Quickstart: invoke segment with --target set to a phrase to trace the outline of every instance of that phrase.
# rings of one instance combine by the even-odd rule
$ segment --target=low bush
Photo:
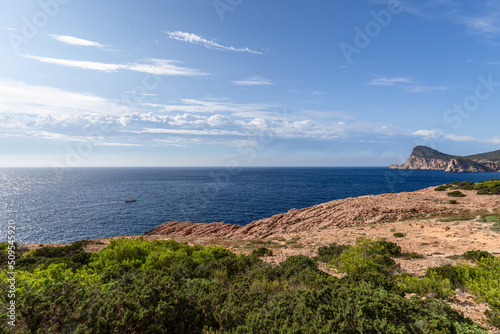
[[[447,265],[439,267],[435,267],[427,269],[425,277],[432,279],[437,277],[441,279],[446,279],[450,282],[452,289],[463,287],[463,283],[460,274],[459,270],[457,268],[450,265]]]
[[[425,276],[427,277],[420,278],[404,273],[396,277],[396,281],[397,281],[402,289],[407,293],[414,293],[420,296],[427,296],[439,298],[448,298],[454,295],[453,286],[449,280],[440,276],[433,272],[432,272]]]
[[[450,197],[466,197],[466,195],[461,192],[457,190],[455,191],[449,192],[446,194]]]
[[[333,243],[328,245],[319,247],[317,251],[317,260],[328,263],[332,261],[333,259],[337,257],[350,247],[349,245],[340,245],[336,243]]]
[[[53,258],[61,258],[70,256],[83,252],[85,247],[90,241],[83,240],[81,241],[77,241],[65,246],[60,246],[56,247],[52,246],[47,246],[40,248],[31,250],[24,255],[26,257],[30,257]]]
[[[477,193],[480,195],[496,195],[500,194],[500,180],[498,179],[493,179],[487,181],[479,182],[475,184],[474,189],[479,191]]]
[[[392,235],[397,238],[405,237],[406,235],[406,234],[401,232],[397,232]]]
[[[393,243],[384,241],[383,239],[374,240],[363,238],[358,238],[356,241],[356,245],[348,248],[336,258],[333,259],[332,263],[335,268],[343,272],[350,273],[354,272],[358,270],[363,270],[377,272],[385,274],[389,274],[399,269],[399,267],[389,255],[396,256],[400,255],[401,250],[400,247]]]
[[[405,260],[420,259],[426,258],[423,256],[425,255],[423,255],[415,252],[412,252],[405,254]]]
[[[254,256],[260,257],[269,256],[273,256],[273,251],[265,247],[261,247],[257,249],[252,251],[251,255]]]
[[[472,251],[468,251],[463,254],[462,257],[467,260],[479,261],[483,258],[493,258],[494,256],[490,253],[486,251],[476,250],[470,250]]]
[[[350,273],[341,279],[331,276],[318,269],[317,261],[302,255],[290,257],[278,265],[271,265],[254,256],[237,255],[222,247],[206,246],[191,246],[173,241],[153,241],[122,239],[114,240],[104,249],[87,257],[83,252],[57,257],[30,256],[24,260],[36,267],[31,271],[19,270],[17,277],[16,305],[17,315],[15,328],[7,328],[7,314],[0,311],[0,332],[27,333],[311,333],[487,333],[484,329],[448,306],[442,301],[433,299],[405,298],[404,293],[412,290],[444,297],[449,291],[450,281],[436,274],[421,281],[417,279],[391,275],[397,267],[391,257],[401,253],[399,245],[381,240],[359,239],[351,247],[328,246],[317,256],[334,256],[339,266],[347,268]],[[482,265],[496,266],[480,262],[476,272],[469,271],[467,265],[459,271],[465,285],[486,273]],[[497,281],[474,288],[491,304],[496,296],[491,292]],[[6,305],[8,284],[6,270],[0,272],[0,304]],[[87,263],[74,269],[71,265]]]

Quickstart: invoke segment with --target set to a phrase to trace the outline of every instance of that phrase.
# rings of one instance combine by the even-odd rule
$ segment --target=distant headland
[[[425,146],[416,146],[406,162],[401,165],[391,164],[390,169],[406,169],[429,170],[443,170],[447,172],[500,172],[500,150],[484,153],[466,156],[459,156],[446,154]]]

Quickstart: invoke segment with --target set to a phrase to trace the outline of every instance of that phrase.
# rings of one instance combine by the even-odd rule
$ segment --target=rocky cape
[[[443,153],[425,146],[416,146],[407,161],[401,165],[394,164],[389,167],[392,169],[406,169],[429,170],[443,170],[447,172],[500,172],[500,150],[479,154],[467,156],[456,156]]]

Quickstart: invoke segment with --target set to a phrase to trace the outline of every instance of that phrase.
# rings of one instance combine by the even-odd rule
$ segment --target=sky
[[[85,0],[8,0],[0,7],[0,167],[169,166],[384,166],[405,161],[414,146],[426,145],[449,154],[464,155],[500,149],[500,1],[412,0],[274,0],[142,0]]]

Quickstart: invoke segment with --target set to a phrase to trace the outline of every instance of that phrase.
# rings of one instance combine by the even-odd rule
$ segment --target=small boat
[[[136,202],[136,199],[135,199],[131,197],[126,197],[124,201],[128,203],[131,202]]]

